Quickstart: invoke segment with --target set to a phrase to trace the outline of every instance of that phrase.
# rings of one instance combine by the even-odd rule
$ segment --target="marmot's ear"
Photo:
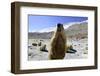
[[[60,23],[58,23],[57,26],[58,28],[64,25]]]

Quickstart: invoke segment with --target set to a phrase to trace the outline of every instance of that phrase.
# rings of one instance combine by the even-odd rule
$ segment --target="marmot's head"
[[[64,30],[63,24],[59,23],[57,25],[57,32],[60,32]]]

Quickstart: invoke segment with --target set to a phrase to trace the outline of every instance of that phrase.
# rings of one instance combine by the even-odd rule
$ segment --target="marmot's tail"
[[[78,51],[76,50],[72,48],[71,48],[66,52],[69,53],[76,53]]]

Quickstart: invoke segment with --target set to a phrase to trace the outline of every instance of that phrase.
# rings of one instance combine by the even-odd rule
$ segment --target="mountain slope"
[[[65,30],[66,35],[69,37],[79,37],[77,36],[83,37],[87,37],[88,31],[88,23],[87,22],[83,22],[81,23],[77,23],[73,24],[67,28]],[[54,32],[52,31],[48,32],[29,32],[28,34],[28,38],[31,39],[50,39],[52,36]],[[65,24],[65,26],[66,26],[66,25]]]
[[[71,26],[67,29],[65,29],[66,35],[70,36],[83,35],[87,35],[88,33],[88,26],[86,25],[89,25],[85,22],[80,24],[75,24]]]

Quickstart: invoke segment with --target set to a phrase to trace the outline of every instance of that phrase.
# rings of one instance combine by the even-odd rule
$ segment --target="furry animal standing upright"
[[[66,36],[64,30],[63,24],[59,24],[61,23],[57,24],[57,29],[54,34],[52,38],[50,51],[49,52],[49,59],[53,60],[54,59],[63,59],[65,57],[66,49]]]

